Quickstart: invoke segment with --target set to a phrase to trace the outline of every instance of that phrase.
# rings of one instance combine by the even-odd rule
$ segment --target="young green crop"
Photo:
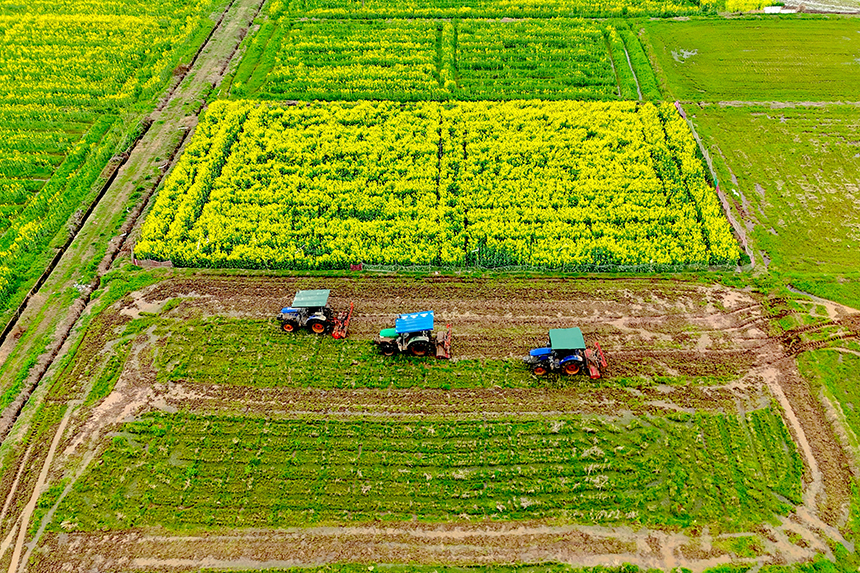
[[[399,101],[544,99],[611,100],[619,99],[617,82],[604,36],[607,26],[589,20],[562,18],[511,21],[466,19],[449,21],[419,19],[397,20],[284,20],[268,21],[250,44],[247,58],[242,61],[231,87],[232,96],[268,99],[351,101],[366,99]]]
[[[719,414],[680,415],[669,418],[643,417],[622,421],[576,416],[534,421],[307,419],[284,420],[154,413],[121,427],[105,453],[76,484],[73,493],[63,500],[53,521],[67,530],[122,529],[155,525],[169,529],[193,527],[280,527],[321,523],[419,519],[432,522],[471,519],[507,520],[553,518],[576,523],[616,523],[685,527],[695,523],[719,523],[722,530],[742,529],[787,512],[791,506],[772,495],[768,485],[783,476],[768,474],[759,460],[762,454],[743,438],[750,418]],[[760,435],[779,460],[766,468],[799,467],[799,458],[786,433]],[[800,492],[800,472],[793,471],[789,490],[775,490],[782,494]],[[767,409],[754,412],[781,426],[781,419]]]

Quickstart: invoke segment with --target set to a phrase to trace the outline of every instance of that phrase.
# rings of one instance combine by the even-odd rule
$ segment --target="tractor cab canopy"
[[[298,291],[295,296],[292,303],[292,307],[299,308],[311,308],[326,307],[331,289],[319,289],[317,290],[306,290]]]
[[[565,329],[552,329],[549,331],[550,345],[553,350],[584,350],[586,347],[583,335],[580,328],[574,327]]]
[[[424,311],[411,314],[403,314],[395,321],[395,329],[397,334],[419,332],[432,330],[434,326],[434,311]]]

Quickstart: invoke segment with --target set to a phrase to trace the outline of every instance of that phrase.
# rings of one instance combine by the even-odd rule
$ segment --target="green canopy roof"
[[[303,308],[322,307],[326,306],[329,297],[330,289],[320,289],[318,290],[306,290],[298,291],[295,296],[291,306],[297,308]]]
[[[552,329],[549,331],[550,343],[551,348],[555,350],[577,350],[586,348],[584,338],[580,328],[575,327],[564,329]]]

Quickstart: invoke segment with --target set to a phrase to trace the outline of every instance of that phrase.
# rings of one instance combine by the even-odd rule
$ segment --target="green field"
[[[860,345],[846,342],[842,351],[830,349],[813,351],[802,354],[798,361],[801,372],[813,385],[816,389],[820,389],[838,407],[838,418],[848,427],[848,443],[856,459],[860,459],[860,403],[860,349]]]
[[[856,135],[860,125],[860,109],[854,106],[796,107],[774,109],[770,107],[746,108],[708,106],[689,110],[714,161],[720,185],[760,251],[769,259],[770,269],[799,278],[798,285],[849,302],[860,300],[850,278],[840,285],[834,276],[860,269],[860,252],[856,249],[860,236],[860,198],[857,184],[860,179]],[[831,273],[830,280],[825,280],[821,273]]]
[[[382,99],[400,101],[449,100],[571,99],[594,100],[637,99],[635,86],[622,92],[618,85],[633,81],[621,38],[607,44],[609,30],[604,24],[578,19],[524,20],[343,20],[293,21],[286,18],[266,21],[249,46],[231,86],[231,96],[286,100],[339,100]],[[641,51],[638,42],[623,39]]]
[[[719,3],[711,0],[696,2],[685,0],[614,0],[608,1],[588,0],[449,0],[278,0],[269,4],[269,11],[273,16],[286,15],[296,18],[439,18],[465,17],[496,18],[606,17],[611,16],[660,16],[664,17],[714,12]]]
[[[68,531],[158,526],[170,529],[193,527],[276,527],[330,522],[477,519],[507,520],[552,517],[580,523],[629,523],[686,527],[695,522],[713,523],[726,530],[752,526],[791,508],[771,493],[799,503],[802,466],[778,413],[764,408],[739,417],[716,414],[678,414],[671,419],[648,417],[619,420],[573,417],[537,421],[396,421],[313,419],[279,420],[151,413],[119,429],[107,451],[62,503],[54,520]]]
[[[855,18],[814,18],[800,17],[778,18],[769,17],[720,20],[668,21],[651,21],[644,24],[645,37],[651,48],[664,83],[666,98],[691,101],[860,101],[860,82],[856,81],[860,67],[860,22]]]

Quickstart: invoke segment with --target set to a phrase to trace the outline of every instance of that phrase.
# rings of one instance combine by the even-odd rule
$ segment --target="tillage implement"
[[[392,356],[400,352],[418,357],[434,355],[438,358],[450,358],[451,333],[449,324],[446,330],[434,332],[434,311],[424,311],[419,313],[402,314],[396,319],[394,328],[387,328],[380,331],[377,343],[380,352],[386,356]]]
[[[316,290],[303,290],[296,293],[291,306],[282,308],[278,316],[283,332],[294,332],[301,327],[305,327],[312,332],[318,334],[331,334],[333,338],[340,339],[345,338],[353,310],[353,304],[351,302],[348,310],[336,314],[328,305],[330,289],[320,289]]]
[[[549,334],[549,346],[533,349],[524,360],[531,368],[533,374],[537,376],[543,376],[550,372],[559,372],[569,376],[587,372],[593,380],[601,378],[602,372],[607,366],[606,358],[599,344],[595,343],[595,349],[587,348],[581,329],[577,327],[562,329],[550,329]]]

